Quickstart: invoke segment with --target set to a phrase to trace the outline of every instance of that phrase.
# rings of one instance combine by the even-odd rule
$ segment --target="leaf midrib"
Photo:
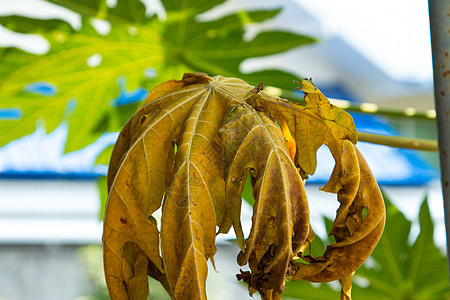
[[[129,148],[129,149],[123,156],[123,160],[122,158],[121,163],[117,169],[118,170],[111,185],[113,187],[115,184],[117,177],[118,174],[122,169],[125,162],[132,151],[143,137],[152,129],[154,125],[159,123],[165,116],[170,115],[171,112],[174,111],[185,104],[186,103],[190,101],[204,92],[202,89],[201,91],[195,94],[183,101],[179,103],[173,108],[172,109],[167,111],[157,120],[153,122],[152,121],[152,125],[147,127],[144,131]],[[150,105],[156,101],[160,101],[162,99],[160,98],[157,99],[147,104],[143,107],[140,109],[144,109],[146,106]],[[169,93],[164,96],[165,97],[173,96],[174,93]],[[187,92],[184,90],[180,92]],[[131,119],[135,116],[133,114],[133,117],[129,119]],[[202,88],[198,88],[196,89],[200,89]],[[176,91],[179,92],[181,91]]]

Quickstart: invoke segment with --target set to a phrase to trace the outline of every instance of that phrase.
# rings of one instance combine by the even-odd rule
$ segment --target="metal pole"
[[[447,255],[450,271],[450,56],[450,0],[428,0],[429,7],[430,25],[431,34],[434,78],[434,85],[436,112],[438,131],[438,140],[440,157],[441,175],[444,203],[444,209],[446,230],[447,250]]]

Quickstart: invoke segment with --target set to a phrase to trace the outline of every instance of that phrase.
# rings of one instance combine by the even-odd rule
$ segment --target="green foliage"
[[[420,233],[412,245],[408,241],[411,228],[411,224],[399,210],[387,200],[386,203],[386,226],[382,237],[372,254],[371,259],[356,271],[352,292],[353,299],[384,300],[409,300],[430,299],[440,300],[449,299],[447,262],[446,258],[433,242],[433,225],[426,199],[422,204],[419,215]],[[335,299],[339,293],[325,284],[321,284],[319,288],[314,287],[309,283],[304,281],[286,282],[287,287],[282,296],[297,299]],[[367,287],[361,287],[358,283],[358,277],[364,279],[370,283]]]
[[[20,119],[0,121],[0,146],[34,131],[38,120],[44,120],[46,131],[52,131],[64,120],[69,124],[69,131],[66,152],[77,150],[93,142],[104,132],[119,131],[137,106],[115,108],[109,103],[119,94],[118,77],[124,77],[128,91],[139,87],[152,88],[155,84],[174,78],[180,78],[184,72],[201,71],[209,74],[238,77],[255,84],[261,81],[282,88],[289,88],[294,76],[280,71],[270,70],[243,75],[239,70],[239,64],[247,58],[275,54],[315,41],[311,38],[288,32],[263,32],[250,41],[243,40],[244,25],[250,22],[261,22],[276,15],[279,10],[246,12],[226,16],[219,20],[203,22],[198,21],[198,15],[223,2],[219,0],[168,0],[162,1],[167,13],[166,21],[145,14],[145,7],[139,0],[118,0],[116,7],[108,7],[103,0],[47,0],[80,14],[82,18],[82,27],[76,30],[63,20],[43,20],[14,15],[0,17],[0,25],[19,33],[39,34],[49,42],[50,50],[44,55],[31,54],[16,48],[0,48],[0,108],[19,108],[23,114]],[[56,88],[56,95],[46,96],[29,92],[25,87],[38,82],[48,83]],[[93,18],[101,19],[110,23],[111,31],[103,36],[92,25]],[[87,64],[94,54],[100,64]],[[77,107],[73,110],[67,108],[70,99]],[[152,69],[156,76],[145,76]]]
[[[356,272],[358,276],[368,279],[371,285],[367,288],[362,288],[355,286],[354,291],[355,299],[414,299],[449,299],[447,259],[436,246],[433,241],[433,234],[434,228],[430,214],[427,199],[422,204],[419,215],[420,233],[412,246],[408,242],[411,224],[395,206],[387,205],[387,216],[386,229],[381,240],[372,255],[375,265],[370,268],[367,264]]]

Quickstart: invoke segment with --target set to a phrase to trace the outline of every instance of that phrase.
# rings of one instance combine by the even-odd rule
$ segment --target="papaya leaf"
[[[300,106],[270,95],[263,91],[263,83],[255,87],[239,79],[220,76],[211,77],[203,73],[186,73],[181,80],[169,80],[154,88],[149,94],[145,102],[124,126],[112,151],[107,180],[108,200],[105,213],[103,238],[105,271],[108,287],[112,297],[138,299],[146,296],[149,291],[144,279],[147,274],[159,281],[174,299],[206,299],[207,260],[214,262],[216,227],[218,233],[225,233],[233,226],[241,251],[237,257],[240,265],[248,264],[251,271],[241,273],[237,277],[248,283],[250,292],[259,291],[264,299],[278,299],[285,288],[285,278],[324,282],[339,279],[342,285],[341,297],[349,300],[352,275],[370,253],[378,240],[384,226],[384,206],[380,192],[365,161],[349,139],[336,137],[334,129],[343,126],[340,119],[323,118],[323,113],[311,103]],[[315,137],[322,135],[321,142],[329,145],[337,161],[335,168],[340,187],[338,198],[341,204],[331,230],[337,240],[326,248],[323,257],[306,256],[306,250],[313,242],[315,236],[309,223],[309,212],[298,157],[315,155],[315,147],[295,147],[303,138],[299,132]],[[250,180],[254,201],[251,233],[245,241],[240,220],[243,189]],[[161,233],[152,214],[162,206]],[[142,270],[143,265],[147,270],[146,275]],[[341,111],[330,106],[336,113]],[[364,207],[368,212],[363,216]]]
[[[225,158],[231,157],[231,163],[227,168],[227,211],[231,218],[236,234],[238,244],[242,250],[238,257],[238,263],[243,266],[248,262],[253,273],[251,278],[243,278],[244,280],[261,282],[254,288],[261,289],[275,289],[280,295],[284,289],[284,278],[289,262],[293,256],[293,248],[303,244],[308,234],[309,226],[309,212],[302,180],[293,163],[285,146],[285,139],[279,127],[263,113],[258,113],[248,105],[237,105],[225,118],[224,124],[220,131],[225,147]],[[247,175],[247,171],[251,173],[254,189],[255,203],[253,207],[252,229],[244,247],[243,243],[244,238],[240,222],[241,196]]]
[[[385,215],[383,199],[380,191],[365,161],[359,152],[351,142],[346,140],[343,145],[341,182],[343,189],[338,195],[338,199],[341,204],[338,210],[337,215],[330,233],[334,235],[336,243],[330,244],[322,257],[317,258],[310,256],[305,257],[309,264],[298,264],[298,269],[292,279],[304,279],[314,282],[326,282],[343,278],[351,274],[358,269],[371,253],[383,232]],[[362,219],[362,212],[365,207],[369,213]],[[349,297],[342,298],[349,299]]]
[[[386,201],[386,208],[387,216],[386,225],[389,229],[384,234],[371,256],[372,260],[370,264],[365,264],[357,271],[357,275],[365,279],[370,283],[367,287],[354,286],[353,294],[355,298],[374,299],[449,299],[448,282],[448,272],[445,255],[435,246],[433,239],[433,225],[428,206],[428,201],[425,199],[420,209],[419,218],[420,232],[413,244],[409,243],[408,239],[411,228],[411,222],[390,202]]]
[[[168,81],[157,87],[150,93],[145,103],[124,127],[113,151],[108,176],[109,197],[105,216],[104,235],[105,263],[110,269],[105,269],[109,290],[123,297],[130,295],[123,284],[122,271],[124,242],[132,242],[145,252],[153,266],[149,275],[161,281],[171,295],[176,298],[186,295],[205,298],[205,283],[207,271],[206,261],[213,256],[216,250],[214,244],[216,223],[220,224],[220,208],[223,207],[224,195],[223,166],[217,158],[217,148],[214,144],[214,138],[229,104],[236,101],[228,96],[214,92],[214,87],[219,84],[219,77],[214,79],[202,74],[188,74],[180,81]],[[164,196],[164,201],[161,230],[161,246],[162,260],[159,253],[159,233],[154,219],[151,215],[160,207]],[[174,149],[175,143],[177,147],[176,155]]]
[[[197,19],[198,15],[223,2],[219,0],[207,1],[161,1],[167,12],[166,21],[145,14],[145,5],[138,0],[118,0],[116,6],[108,7],[104,1],[47,0],[82,15],[82,27],[76,30],[63,20],[45,20],[13,15],[0,17],[0,24],[15,32],[37,34],[45,38],[50,46],[50,50],[42,55],[31,54],[16,48],[0,48],[0,107],[20,109],[21,119],[0,120],[0,129],[3,133],[0,138],[0,146],[20,137],[34,132],[38,120],[42,119],[48,132],[53,131],[63,120],[67,120],[69,131],[65,152],[77,150],[93,142],[105,131],[111,132],[118,131],[124,126],[125,121],[118,112],[124,109],[112,107],[110,101],[118,95],[117,79],[121,76],[125,78],[128,89],[133,90],[141,86],[151,88],[160,82],[176,77],[183,72],[197,71],[249,78],[250,83],[256,78],[251,74],[242,74],[239,70],[240,63],[247,58],[278,53],[316,41],[311,38],[293,33],[272,31],[262,33],[251,41],[243,41],[244,23],[238,15],[226,16],[220,20],[202,22]],[[270,84],[285,87],[294,79],[293,75],[278,71],[264,71],[266,77],[271,78]],[[274,16],[278,10],[248,12],[249,19],[258,23]],[[93,18],[102,19],[111,25],[109,33],[101,34],[92,26]],[[28,87],[40,82],[53,90],[51,95],[36,94]],[[70,100],[77,105],[69,115],[66,108]]]
[[[288,281],[286,284],[286,289],[282,296],[283,299],[290,299],[313,300],[320,300],[339,299],[339,291],[334,290],[329,284],[325,283],[320,283],[313,284],[307,281],[300,280],[294,282]]]
[[[173,148],[172,141],[177,138],[181,130],[180,125],[186,117],[188,110],[182,105],[192,106],[202,94],[201,90],[193,88],[178,94],[183,100],[179,103],[172,103],[173,97],[170,93],[152,102],[152,94],[149,95],[149,102],[142,107],[125,126],[119,137],[112,154],[108,176],[108,201],[105,214],[103,239],[104,244],[105,273],[110,293],[120,297],[127,297],[128,293],[127,288],[123,283],[122,270],[122,264],[125,259],[124,248],[126,243],[134,243],[144,252],[153,265],[151,273],[153,277],[163,276],[161,280],[168,281],[165,277],[162,260],[159,253],[159,232],[156,225],[156,221],[151,215],[159,208],[168,183],[166,178],[171,176],[172,168],[168,166]],[[155,90],[169,90],[189,82],[187,80],[178,84],[173,82],[167,82]],[[152,145],[151,151],[147,149],[148,145]],[[171,288],[166,283],[165,288]],[[154,143],[155,139],[161,142]]]

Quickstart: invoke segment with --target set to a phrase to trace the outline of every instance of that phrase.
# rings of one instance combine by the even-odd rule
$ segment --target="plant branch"
[[[397,136],[388,136],[369,133],[363,132],[357,132],[358,141],[371,143],[383,145],[391,147],[413,149],[418,150],[438,152],[438,143],[436,140],[422,139],[412,138]]]
[[[347,111],[352,112],[358,112],[368,114],[373,114],[396,117],[400,117],[418,119],[432,120],[432,121],[436,119],[436,112],[434,109],[430,110],[422,110],[416,109],[411,107],[403,109],[387,108],[374,103],[358,102],[352,102],[352,101],[328,98],[331,103]],[[291,91],[283,90],[271,87],[264,89],[269,91],[268,92],[277,96],[296,102],[304,103],[301,93]]]
[[[392,109],[379,107],[378,105],[370,103],[353,103],[349,101],[329,98],[331,103],[347,111],[357,112],[381,115],[386,115],[400,117],[417,118],[422,119],[435,120],[435,110],[423,111],[418,111],[412,108],[406,109]],[[417,150],[437,152],[438,150],[438,142],[435,140],[411,138],[398,136],[391,136],[381,135],[357,131],[357,135],[358,141],[398,148],[404,148]],[[304,101],[299,93],[280,89],[269,86],[265,88],[266,91],[276,96],[280,96],[294,102],[304,104]]]

